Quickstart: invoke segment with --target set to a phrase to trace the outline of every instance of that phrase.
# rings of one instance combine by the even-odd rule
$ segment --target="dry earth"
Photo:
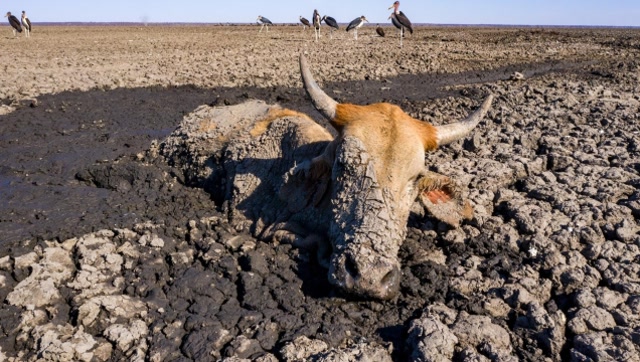
[[[62,360],[186,360],[453,361],[640,361],[640,30],[437,27],[421,27],[398,48],[398,38],[374,36],[374,26],[362,29],[357,42],[344,32],[317,42],[299,27],[274,27],[259,35],[257,27],[213,26],[83,27],[35,26],[31,39],[13,39],[8,25],[0,38],[2,74],[0,90],[0,234],[0,361]],[[401,256],[404,266],[400,297],[390,302],[352,300],[332,290],[314,256],[286,245],[272,245],[254,240],[245,232],[232,230],[204,190],[186,185],[156,152],[159,143],[200,105],[224,106],[254,98],[302,111],[321,121],[301,90],[296,57],[306,50],[317,80],[338,100],[364,104],[381,101],[396,103],[412,115],[439,125],[464,115],[490,91],[497,95],[492,111],[469,139],[428,155],[427,162],[434,171],[453,176],[469,188],[468,196],[476,208],[476,217],[459,229],[449,229],[430,218],[412,218]]]

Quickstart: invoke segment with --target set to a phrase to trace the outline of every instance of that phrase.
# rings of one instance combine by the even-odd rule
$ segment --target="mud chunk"
[[[61,297],[56,285],[72,277],[75,267],[74,263],[69,253],[65,250],[61,248],[46,248],[41,259],[36,264],[35,253],[29,255],[28,259],[24,258],[20,259],[20,266],[25,262],[31,263],[31,273],[28,277],[21,281],[7,297],[7,301],[12,305],[19,306],[33,305],[39,307],[51,304]]]
[[[301,336],[286,344],[280,351],[282,358],[287,362],[291,362],[305,360],[328,349],[328,345],[324,342],[319,340],[312,340],[305,336]]]
[[[43,359],[49,361],[91,361],[95,360],[102,361],[106,360],[111,351],[108,343],[101,345],[89,334],[84,332],[82,328],[77,329],[68,324],[57,326],[49,324],[34,329],[34,334],[38,342],[39,348],[39,352]]]
[[[321,362],[340,362],[344,361],[349,362],[391,362],[392,360],[388,350],[375,344],[363,342],[345,348],[333,349],[325,353],[321,353],[317,358],[312,358],[312,361]]]
[[[391,362],[391,355],[387,349],[374,343],[360,342],[343,347],[330,349],[326,343],[318,340],[314,340],[301,336],[288,343],[282,348],[280,352],[285,362],[299,362],[303,361],[326,362]]]
[[[143,338],[148,334],[148,329],[146,324],[143,320],[135,319],[127,324],[112,324],[105,329],[103,333],[106,338],[112,342],[122,351],[127,352],[138,343]]]
[[[502,327],[493,323],[489,317],[477,315],[471,315],[465,312],[461,312],[458,316],[458,318],[451,328],[451,330],[458,338],[462,346],[467,346],[475,348],[490,349],[497,356],[509,356],[512,351],[511,339],[507,331]]]
[[[576,304],[581,308],[587,308],[595,304],[596,302],[596,298],[592,292],[587,289],[583,289],[578,291],[574,297]]]
[[[598,306],[610,311],[616,308],[627,300],[627,295],[605,287],[599,287],[594,289],[593,293]]]
[[[220,358],[221,354],[220,351],[224,345],[233,340],[233,336],[230,331],[219,327],[212,327],[210,328],[205,328],[193,331],[186,336],[180,348],[184,355],[195,360],[205,360],[214,358]]]
[[[431,362],[447,360],[451,360],[456,346],[459,340],[453,332],[443,323],[436,317],[428,316],[412,321],[409,327],[407,341],[407,347],[409,350],[411,360],[420,361]]]
[[[112,321],[123,321],[138,317],[143,317],[147,315],[147,308],[145,303],[125,295],[115,295],[111,296],[98,296],[90,299],[81,305],[78,309],[78,314],[77,321],[86,327],[92,326],[96,323],[105,323],[104,319]],[[103,319],[101,320],[97,319],[100,315]]]
[[[256,273],[262,276],[265,276],[269,274],[269,265],[265,257],[264,253],[260,250],[251,250],[247,255],[245,260],[246,260],[247,269],[252,272]]]
[[[612,335],[605,332],[591,332],[591,333],[576,335],[574,338],[574,346],[571,350],[571,356],[572,360],[579,361],[638,361],[638,352],[637,345],[624,336],[616,335]]]
[[[557,359],[561,358],[561,352],[566,342],[565,331],[566,318],[563,312],[560,310],[550,313],[537,302],[534,302],[529,305],[526,316],[529,328],[536,331],[537,338],[546,351]]]
[[[597,306],[590,306],[592,307],[580,309],[571,320],[567,324],[568,328],[575,334],[583,334],[589,332],[590,330],[595,331],[600,331],[615,327],[616,323],[611,313]]]
[[[230,342],[228,346],[225,350],[225,355],[230,357],[232,356],[241,358],[245,358],[254,359],[258,355],[265,354],[260,344],[257,340],[248,338],[244,335],[240,335]]]

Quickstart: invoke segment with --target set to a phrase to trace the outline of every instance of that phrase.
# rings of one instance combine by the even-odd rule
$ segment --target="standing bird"
[[[14,37],[17,35],[16,32],[20,33],[22,32],[22,28],[20,23],[18,19],[9,12],[6,12],[8,13],[4,16],[8,18],[9,23],[12,27]]]
[[[381,37],[385,37],[385,33],[383,28],[382,27],[378,25],[376,29],[376,33]]]
[[[355,40],[357,40],[357,30],[364,25],[364,22],[368,22],[368,21],[365,16],[361,16],[357,18],[350,22],[346,29],[347,32],[353,29],[354,29],[354,32]]]
[[[21,20],[22,26],[25,30],[25,35],[26,37],[30,37],[30,33],[32,29],[32,27],[31,23],[29,19],[26,15],[26,11],[22,11],[22,15]]]
[[[339,30],[339,26],[337,22],[333,17],[327,16],[323,16],[321,20],[325,22],[330,28],[330,36],[332,40],[332,33],[333,29]]]
[[[301,16],[299,18],[301,23],[303,24],[303,32],[306,28],[307,27],[311,27],[310,21],[305,18]]]
[[[264,27],[266,27],[266,32],[268,32],[268,26],[273,24],[270,20],[262,16],[258,16],[257,21],[262,25],[259,32],[261,32]]]
[[[402,46],[402,40],[404,36],[404,28],[408,29],[411,34],[413,34],[413,30],[411,21],[408,18],[403,12],[398,10],[400,3],[399,1],[395,1],[388,9],[394,9],[393,13],[389,17],[392,21],[393,25],[400,30],[400,46]]]
[[[312,16],[312,20],[315,30],[315,34],[316,42],[317,42],[320,36],[320,27],[321,21],[322,21],[318,11],[315,8]]]

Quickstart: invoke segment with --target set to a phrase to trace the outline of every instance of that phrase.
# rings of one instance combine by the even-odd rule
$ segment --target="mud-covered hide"
[[[412,207],[425,208],[438,218],[454,227],[472,214],[472,207],[463,200],[460,190],[450,178],[427,170],[424,163],[424,144],[416,131],[419,121],[410,118],[397,107],[385,104],[364,107],[347,105],[354,120],[344,127],[338,127],[338,136],[334,138],[329,132],[304,114],[256,101],[251,101],[236,106],[216,107],[203,106],[185,117],[179,128],[160,146],[160,150],[186,184],[205,188],[228,215],[231,224],[238,230],[247,229],[261,240],[291,243],[295,246],[318,247],[320,262],[328,268],[328,278],[330,283],[351,294],[388,300],[398,293],[401,276],[398,251],[406,235],[408,217]]]
[[[297,166],[303,165],[323,151],[332,137],[325,129],[303,114],[259,101],[249,101],[239,105],[223,107],[202,106],[184,118],[181,124],[160,146],[160,152],[175,168],[186,184],[205,188],[229,214],[230,222],[238,229],[250,227],[253,234],[263,239],[274,239],[278,230],[288,230],[284,235],[305,236],[326,226],[328,214],[319,213],[318,209],[306,208],[307,202],[305,195],[296,193],[296,188],[282,188],[289,171]],[[287,240],[294,243],[302,240]]]

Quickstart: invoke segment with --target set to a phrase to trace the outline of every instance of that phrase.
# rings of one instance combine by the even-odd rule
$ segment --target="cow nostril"
[[[380,281],[380,285],[385,288],[390,289],[395,289],[397,284],[399,280],[398,276],[399,272],[398,269],[394,268],[383,276],[383,277]]]
[[[346,273],[352,277],[353,279],[357,279],[359,275],[359,270],[355,261],[354,261],[352,256],[347,256],[345,261],[345,265],[344,265]]]

